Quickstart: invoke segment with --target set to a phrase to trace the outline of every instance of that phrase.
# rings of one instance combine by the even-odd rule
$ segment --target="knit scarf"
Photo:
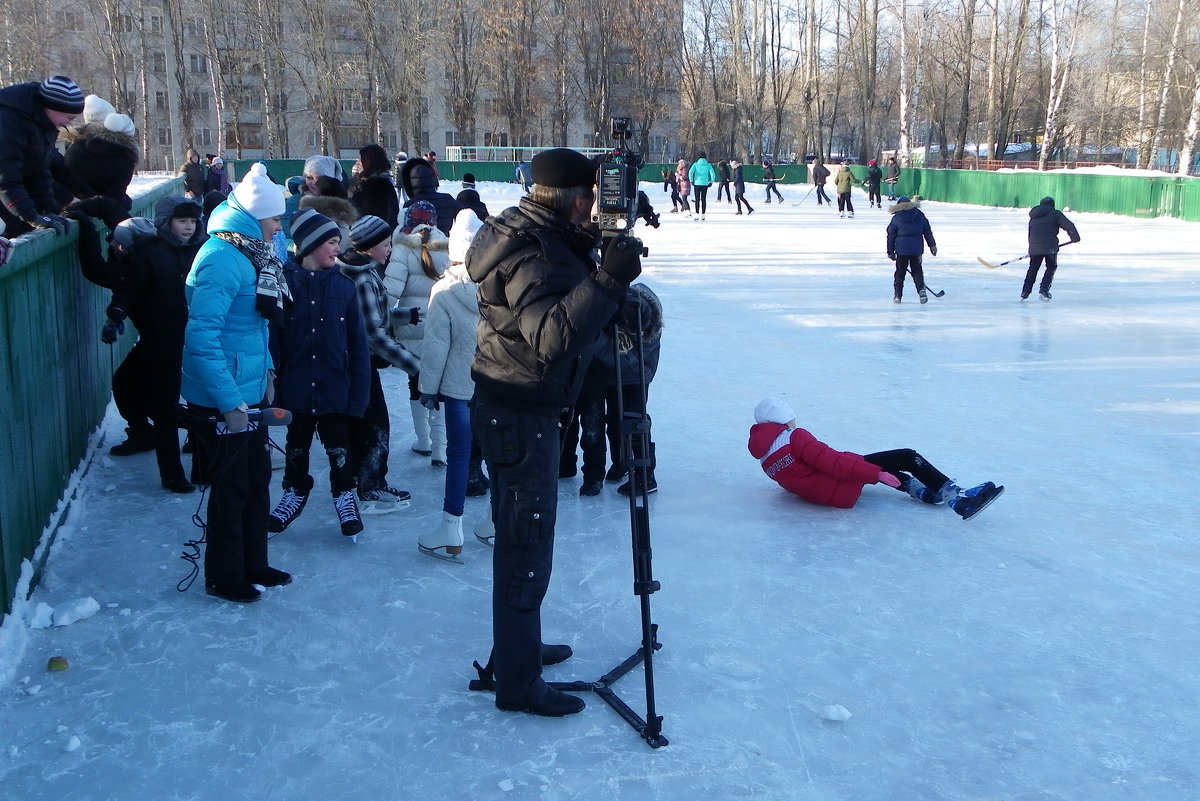
[[[257,311],[268,320],[278,319],[282,312],[284,301],[291,301],[290,287],[282,277],[282,265],[275,255],[273,245],[262,240],[230,231],[220,231],[212,234],[238,249],[252,264],[256,272],[257,282],[255,306]]]

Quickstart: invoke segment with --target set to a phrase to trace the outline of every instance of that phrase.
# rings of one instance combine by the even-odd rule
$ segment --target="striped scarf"
[[[275,255],[273,245],[262,240],[230,231],[220,231],[212,234],[238,249],[253,265],[257,278],[256,298],[255,305],[258,312],[268,320],[278,319],[282,312],[284,301],[291,301],[290,288],[282,276],[282,264]]]

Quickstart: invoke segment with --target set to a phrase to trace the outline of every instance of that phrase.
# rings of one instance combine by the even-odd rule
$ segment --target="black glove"
[[[936,245],[931,245],[930,248],[930,253],[933,257],[937,255],[937,249]]]
[[[70,220],[56,214],[44,214],[39,216],[31,223],[35,228],[48,230],[53,229],[57,235],[62,235],[67,233],[70,228]]]
[[[115,322],[110,319],[102,329],[101,336],[102,343],[107,344],[114,344],[117,340],[118,336],[124,333],[124,325],[123,321]]]
[[[73,212],[82,212],[91,217],[101,219],[110,230],[115,229],[118,224],[130,216],[123,203],[116,199],[104,196],[95,196],[90,198],[75,201],[66,208],[68,215],[74,217]]]
[[[887,256],[890,260],[895,261],[897,257],[895,253],[893,252],[889,252],[888,251]]]
[[[634,281],[641,274],[641,242],[635,238],[622,234],[611,240],[605,250],[601,265],[601,270],[617,282],[628,285]]]
[[[109,305],[106,310],[106,314],[109,322],[116,323],[121,323],[126,319],[127,315],[125,311],[121,308],[113,305]]]
[[[421,393],[419,399],[420,404],[424,407],[432,411],[435,411],[439,409],[438,395],[429,393]]]

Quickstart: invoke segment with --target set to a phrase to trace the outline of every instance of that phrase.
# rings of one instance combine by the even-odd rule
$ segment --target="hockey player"
[[[795,414],[785,401],[767,397],[755,407],[755,425],[751,426],[748,450],[759,461],[764,472],[788,491],[811,503],[840,508],[853,508],[866,484],[882,483],[905,492],[914,498],[929,504],[945,503],[964,520],[973,517],[998,497],[1005,488],[989,482],[964,490],[912,449],[900,449],[862,455],[834,450],[807,431],[796,426]]]

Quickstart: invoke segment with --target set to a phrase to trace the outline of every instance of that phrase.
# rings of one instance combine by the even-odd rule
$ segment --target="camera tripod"
[[[630,347],[638,349],[639,381],[635,389],[640,395],[639,411],[626,411],[622,388],[620,338],[615,326],[613,341],[621,440],[621,460],[628,470],[634,585],[634,593],[640,600],[642,645],[629,657],[595,681],[546,682],[551,688],[566,692],[593,692],[612,708],[654,749],[670,744],[662,732],[662,717],[656,714],[653,672],[653,653],[662,647],[657,640],[657,624],[652,623],[649,596],[661,588],[660,583],[653,578],[649,523],[647,476],[653,460],[650,439],[651,421],[646,412],[647,387],[644,364],[643,322],[640,303],[637,308],[635,331],[630,332]],[[618,695],[613,686],[619,679],[634,669],[640,663],[644,668],[646,695],[646,714],[645,719]],[[495,690],[495,682],[490,669],[475,662],[479,677],[468,684],[470,690]]]

